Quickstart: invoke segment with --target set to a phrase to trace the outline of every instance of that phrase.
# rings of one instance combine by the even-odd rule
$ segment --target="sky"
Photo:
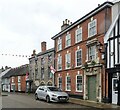
[[[92,0],[88,2],[88,0],[0,0],[0,69],[2,66],[17,67],[29,63],[28,59],[31,55],[34,49],[35,49],[37,53],[41,52],[41,42],[46,40],[47,44],[47,49],[53,48],[54,47],[54,43],[52,39],[50,38],[52,37],[56,34],[61,31],[61,24],[62,26],[64,19],[68,19],[72,22],[76,21],[94,9],[100,4],[104,3],[107,0]]]

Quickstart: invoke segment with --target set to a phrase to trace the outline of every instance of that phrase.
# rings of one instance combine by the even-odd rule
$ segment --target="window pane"
[[[77,91],[82,91],[82,76],[77,76],[77,80],[76,78],[77,82],[76,86],[78,87],[76,87]]]
[[[77,64],[76,66],[80,66],[82,63],[82,51],[80,50],[76,52],[77,56],[76,54],[76,63],[77,61],[76,65]]]
[[[97,31],[96,27],[97,29],[96,24],[96,19],[92,21],[88,24],[89,29],[88,27],[89,32],[88,30],[89,34],[89,37],[94,36],[97,32]]]

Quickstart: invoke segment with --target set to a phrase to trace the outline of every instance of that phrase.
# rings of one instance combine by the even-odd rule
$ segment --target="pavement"
[[[70,103],[83,105],[84,106],[97,108],[104,109],[115,109],[120,110],[120,106],[114,104],[108,103],[104,103],[92,101],[79,99],[75,98],[71,98],[70,96],[69,101]],[[9,94],[5,93],[2,93],[2,96],[6,96]],[[20,94],[33,95],[33,94],[24,93],[20,93]]]
[[[70,97],[69,102],[72,103],[78,104],[91,107],[99,108],[110,109],[115,109],[120,110],[120,106],[114,104],[108,103],[94,102],[95,101],[84,100],[75,98],[71,98]]]

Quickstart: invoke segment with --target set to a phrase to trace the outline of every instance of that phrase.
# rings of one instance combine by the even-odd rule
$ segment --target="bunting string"
[[[2,54],[4,53],[0,54],[2,56],[8,56],[19,57],[23,57],[30,58],[32,56],[28,55],[23,55],[11,54]]]

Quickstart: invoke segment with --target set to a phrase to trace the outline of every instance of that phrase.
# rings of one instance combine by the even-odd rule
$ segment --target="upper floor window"
[[[44,79],[44,68],[41,68],[41,79]]]
[[[82,65],[82,49],[80,49],[76,51],[76,67]]]
[[[69,69],[71,64],[71,53],[67,53],[65,57],[65,62],[66,60],[65,65],[66,63],[66,69]]]
[[[69,91],[71,90],[71,80],[70,76],[66,76],[66,90]]]
[[[48,63],[51,63],[52,61],[52,54],[48,55]]]
[[[77,75],[76,78],[76,91],[81,92],[82,92],[83,85],[82,84],[82,76],[81,75]]]
[[[96,58],[96,46],[94,44],[93,46],[89,46],[88,49],[88,60],[95,60]]]
[[[92,20],[92,21],[88,23],[88,37],[91,37],[97,34],[97,20],[95,19],[96,20]]]
[[[58,70],[62,70],[62,56],[58,56],[57,63],[57,68]]]
[[[80,42],[81,40],[82,42],[82,27],[80,28],[78,28],[75,33],[76,43]]]
[[[21,76],[18,76],[18,82],[21,82]]]
[[[58,88],[62,89],[62,77],[58,77]]]
[[[72,35],[68,34],[66,36],[66,47],[71,46],[71,36]]]
[[[44,58],[45,57],[41,58],[41,65],[44,65]]]
[[[48,78],[52,78],[53,77],[53,73],[51,71],[50,67],[48,65]]]
[[[57,49],[58,51],[62,50],[62,39],[60,38],[59,37],[57,46],[58,48]]]

